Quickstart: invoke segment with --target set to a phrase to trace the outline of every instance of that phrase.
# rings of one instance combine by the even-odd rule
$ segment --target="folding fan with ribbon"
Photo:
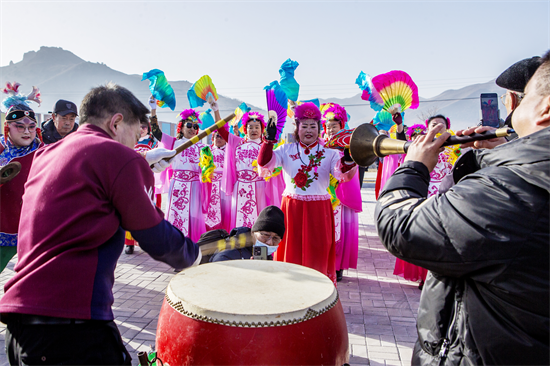
[[[395,70],[384,74],[378,75],[371,79],[367,74],[361,72],[355,83],[363,90],[362,99],[370,101],[372,108],[377,111],[382,110],[390,112],[396,111],[401,112],[409,108],[414,109],[418,108],[419,104],[418,88],[410,76],[405,71]]]
[[[276,138],[278,141],[283,130],[286,120],[288,104],[288,98],[286,94],[281,87],[277,81],[273,81],[267,86],[263,88],[266,90],[267,107],[269,112],[274,111],[277,116],[277,133]]]
[[[213,98],[214,100],[218,101],[218,95],[215,87],[209,75],[203,75],[199,80],[194,83],[188,91],[187,95],[189,102],[191,108],[195,108],[203,106],[208,100],[209,96]]]
[[[174,92],[172,88],[164,74],[164,72],[158,69],[153,69],[148,72],[143,74],[142,81],[146,80],[150,80],[149,88],[152,94],[157,101],[157,105],[162,108],[168,107],[172,110],[175,110],[176,104],[176,100]]]

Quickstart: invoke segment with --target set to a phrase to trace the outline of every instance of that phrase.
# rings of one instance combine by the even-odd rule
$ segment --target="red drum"
[[[174,277],[169,284],[159,317],[156,339],[157,356],[166,364],[173,365],[342,365],[349,360],[347,327],[342,307],[334,284],[324,275],[312,269],[290,263],[255,260],[235,260],[231,261],[211,263],[186,269]]]

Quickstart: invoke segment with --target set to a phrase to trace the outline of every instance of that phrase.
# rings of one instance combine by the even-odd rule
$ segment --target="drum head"
[[[326,276],[315,270],[302,266],[284,262],[253,260],[235,260],[231,261],[211,263],[186,269],[174,277],[168,285],[166,296],[167,302],[178,312],[195,319],[232,326],[257,327],[287,325],[302,322],[317,316],[332,308],[338,302],[338,294],[333,284]]]

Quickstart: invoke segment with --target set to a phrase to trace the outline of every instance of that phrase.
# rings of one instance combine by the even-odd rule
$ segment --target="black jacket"
[[[63,138],[58,132],[56,128],[52,119],[50,119],[42,123],[41,127],[41,131],[44,144],[50,144],[58,141]],[[76,122],[73,128],[69,134],[74,132],[78,129],[78,125]]]
[[[429,177],[427,168],[420,162],[407,162],[397,170],[389,180],[379,198],[375,213],[380,238],[388,250],[397,257],[431,271],[422,292],[417,321],[418,338],[413,355],[412,364],[439,364],[458,365],[481,364],[495,365],[510,364],[549,365],[549,357],[549,290],[550,282],[549,266],[550,224],[549,220],[550,164],[550,127],[500,146],[492,150],[470,151],[457,162],[460,181],[447,192],[426,199]],[[448,348],[448,357],[443,361],[438,354]],[[446,337],[450,346],[442,347]]]

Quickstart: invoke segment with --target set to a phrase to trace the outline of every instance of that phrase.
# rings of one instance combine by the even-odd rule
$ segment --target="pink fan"
[[[419,104],[418,88],[410,76],[405,71],[396,70],[376,76],[371,80],[374,87],[378,92],[384,103],[383,109],[391,113],[401,112],[409,108],[414,109],[418,108]]]

